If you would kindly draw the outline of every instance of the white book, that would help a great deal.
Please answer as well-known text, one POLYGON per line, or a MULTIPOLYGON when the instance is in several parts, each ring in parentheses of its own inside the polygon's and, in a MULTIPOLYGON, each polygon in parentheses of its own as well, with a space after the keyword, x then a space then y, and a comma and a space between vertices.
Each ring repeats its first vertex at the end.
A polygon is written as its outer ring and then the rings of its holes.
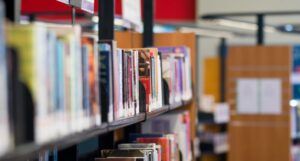
POLYGON ((10 137, 9 123, 8 102, 8 91, 7 86, 8 88, 7 75, 7 68, 5 44, 4 21, 4 6, 1 0, 0 1, 0 71, 1 75, 0 80, 0 89, 3 89, 0 93, 0 103, 1 101, 0 108, 0 131, 2 140, 0 144, 0 155, 6 152, 12 148, 12 141, 10 137))

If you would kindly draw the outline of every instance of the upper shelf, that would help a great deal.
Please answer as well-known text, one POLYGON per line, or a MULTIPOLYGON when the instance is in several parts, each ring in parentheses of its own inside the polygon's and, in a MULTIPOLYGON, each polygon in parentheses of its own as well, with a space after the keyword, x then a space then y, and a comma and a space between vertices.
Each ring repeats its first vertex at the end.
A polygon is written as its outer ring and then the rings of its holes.
POLYGON ((136 116, 120 120, 115 121, 110 123, 104 123, 100 126, 96 127, 69 135, 52 141, 41 145, 36 144, 32 143, 17 147, 12 151, 0 157, 0 161, 23 161, 27 159, 38 157, 40 151, 42 151, 55 148, 60 149, 66 148, 73 145, 81 142, 90 138, 94 137, 119 129, 138 123, 145 121, 149 119, 154 118, 168 112, 188 104, 183 102, 178 104, 172 105, 168 105, 148 113, 142 113, 136 116))

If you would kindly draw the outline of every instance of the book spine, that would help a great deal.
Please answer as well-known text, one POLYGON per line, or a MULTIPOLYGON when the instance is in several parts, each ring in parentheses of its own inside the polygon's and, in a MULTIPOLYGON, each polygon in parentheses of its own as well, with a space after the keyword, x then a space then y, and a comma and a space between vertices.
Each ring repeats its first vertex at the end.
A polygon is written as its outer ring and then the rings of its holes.
POLYGON ((9 98, 8 94, 9 90, 7 87, 9 82, 7 82, 8 78, 7 68, 8 66, 6 61, 7 59, 6 51, 5 47, 5 43, 4 22, 4 5, 1 0, 0 3, 0 71, 1 75, 0 80, 0 90, 1 88, 0 97, 0 125, 0 131, 2 140, 0 144, 0 155, 6 152, 12 148, 12 141, 10 138, 9 114, 8 108, 9 110, 8 100, 9 98))
POLYGON ((108 115, 103 115, 103 119, 106 121, 109 121, 108 117, 109 109, 109 95, 110 89, 109 91, 110 84, 109 86, 110 81, 109 72, 109 55, 111 54, 109 51, 105 50, 100 51, 99 58, 101 66, 100 69, 101 69, 100 74, 100 85, 102 90, 103 88, 101 95, 102 93, 101 105, 102 109, 101 113, 106 114, 108 115))
POLYGON ((135 97, 134 101, 135 105, 135 113, 136 115, 140 113, 139 108, 140 108, 139 105, 139 79, 138 64, 138 51, 134 51, 134 68, 133 66, 134 70, 134 81, 135 93, 134 91, 135 97))

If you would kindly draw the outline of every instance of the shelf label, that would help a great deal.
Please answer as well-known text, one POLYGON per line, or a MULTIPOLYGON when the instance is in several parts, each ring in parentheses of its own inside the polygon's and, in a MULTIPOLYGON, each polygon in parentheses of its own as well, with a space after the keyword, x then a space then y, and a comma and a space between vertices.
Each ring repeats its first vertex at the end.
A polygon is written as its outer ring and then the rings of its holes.
POLYGON ((122 3, 122 11, 123 17, 124 19, 129 21, 137 25, 140 25, 141 23, 141 0, 123 0, 122 3))
POLYGON ((79 8, 80 8, 85 11, 93 14, 94 12, 94 0, 56 0, 58 1, 69 5, 72 6, 79 8))
POLYGON ((81 9, 90 13, 94 13, 94 0, 82 0, 82 2, 81 9))
POLYGON ((67 4, 69 4, 69 0, 57 0, 57 1, 67 4))

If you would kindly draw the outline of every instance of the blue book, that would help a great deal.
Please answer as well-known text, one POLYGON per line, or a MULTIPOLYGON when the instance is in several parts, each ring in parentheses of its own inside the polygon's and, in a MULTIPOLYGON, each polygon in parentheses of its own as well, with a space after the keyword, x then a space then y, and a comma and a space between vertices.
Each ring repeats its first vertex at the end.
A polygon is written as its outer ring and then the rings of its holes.
POLYGON ((112 122, 113 120, 113 103, 112 99, 113 95, 112 82, 112 56, 112 49, 110 44, 106 43, 101 43, 99 47, 100 51, 99 55, 100 73, 100 91, 101 112, 103 115, 103 122, 112 122))
POLYGON ((83 88, 83 108, 86 112, 90 113, 90 107, 91 109, 89 102, 89 67, 88 50, 86 46, 83 46, 82 49, 82 66, 83 88))

